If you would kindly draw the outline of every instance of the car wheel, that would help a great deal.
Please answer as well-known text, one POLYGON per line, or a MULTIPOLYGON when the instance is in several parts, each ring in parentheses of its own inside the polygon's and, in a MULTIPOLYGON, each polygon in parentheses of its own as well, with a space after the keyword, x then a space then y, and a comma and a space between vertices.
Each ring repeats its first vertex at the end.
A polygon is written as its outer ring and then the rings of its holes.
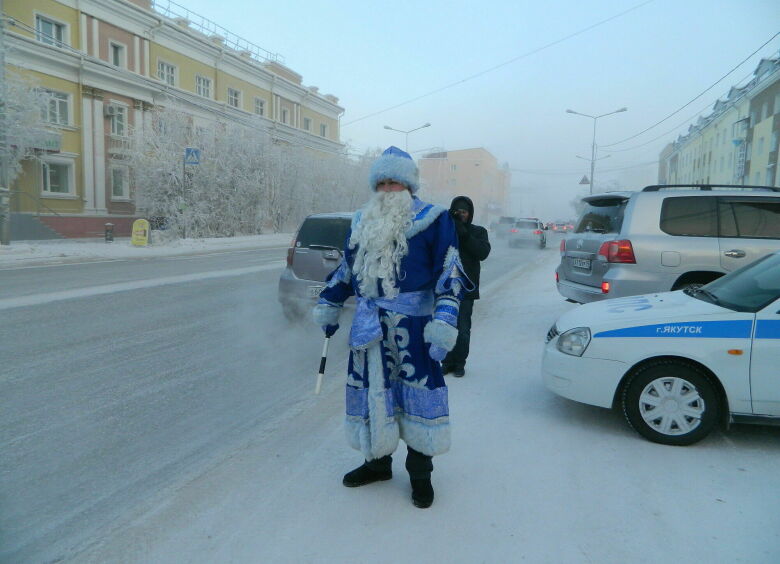
POLYGON ((718 395, 715 388, 703 371, 693 365, 678 361, 670 360, 646 365, 632 374, 623 391, 622 398, 623 411, 630 426, 645 438, 657 443, 680 446, 693 444, 709 434, 718 421, 719 406, 718 395))

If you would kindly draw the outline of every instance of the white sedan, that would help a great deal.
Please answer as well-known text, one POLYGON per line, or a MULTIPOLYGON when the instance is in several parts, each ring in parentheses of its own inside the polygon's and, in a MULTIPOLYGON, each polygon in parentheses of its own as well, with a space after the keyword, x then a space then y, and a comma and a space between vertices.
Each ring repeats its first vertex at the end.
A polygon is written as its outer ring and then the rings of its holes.
POLYGON ((719 423, 738 422, 780 425, 780 254, 775 253, 698 289, 622 298, 586 304, 561 316, 548 333, 543 362, 544 381, 547 387, 561 396, 584 403, 608 408, 621 407, 631 427, 649 440, 664 444, 687 445, 701 440, 719 423))

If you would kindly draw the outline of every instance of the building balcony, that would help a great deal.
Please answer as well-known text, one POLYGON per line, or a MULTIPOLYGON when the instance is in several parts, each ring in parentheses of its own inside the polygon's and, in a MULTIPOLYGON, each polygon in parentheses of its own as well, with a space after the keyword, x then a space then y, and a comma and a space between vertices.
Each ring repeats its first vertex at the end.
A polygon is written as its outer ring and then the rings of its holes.
POLYGON ((133 145, 131 138, 127 137, 113 136, 113 135, 109 137, 108 148, 108 153, 115 155, 129 155, 133 149, 132 145, 133 145))

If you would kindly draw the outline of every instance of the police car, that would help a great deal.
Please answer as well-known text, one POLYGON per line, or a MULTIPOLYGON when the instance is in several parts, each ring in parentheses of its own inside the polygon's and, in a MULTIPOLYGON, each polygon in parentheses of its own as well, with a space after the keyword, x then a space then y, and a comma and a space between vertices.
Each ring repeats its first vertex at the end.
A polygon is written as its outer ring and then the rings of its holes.
POLYGON ((780 253, 774 253, 700 288, 615 299, 583 305, 561 316, 548 332, 543 361, 544 380, 547 387, 561 396, 591 405, 621 408, 632 428, 651 441, 673 445, 688 445, 701 440, 719 423, 735 422, 769 424, 780 424, 780 253))

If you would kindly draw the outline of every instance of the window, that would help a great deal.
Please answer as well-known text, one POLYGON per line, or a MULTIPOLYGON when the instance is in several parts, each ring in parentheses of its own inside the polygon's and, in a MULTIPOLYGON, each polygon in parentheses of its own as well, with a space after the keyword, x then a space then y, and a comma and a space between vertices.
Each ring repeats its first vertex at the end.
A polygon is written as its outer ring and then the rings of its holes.
POLYGON ((769 103, 767 100, 762 106, 762 110, 761 117, 762 115, 762 120, 766 119, 769 115, 769 103))
POLYGON ((705 197, 671 197, 664 200, 662 206, 660 224, 661 230, 670 235, 684 236, 717 237, 717 221, 716 202, 715 198, 705 197))
POLYGON ((454 172, 457 170, 457 164, 452 164, 451 167, 451 171, 454 172))
POLYGON ((757 155, 759 155, 763 154, 764 148, 764 137, 760 137, 758 141, 756 149, 757 149, 757 155))
POLYGON ((36 39, 46 44, 60 47, 67 44, 66 37, 66 28, 65 24, 60 23, 40 15, 36 15, 36 39))
POLYGON ((40 90, 48 99, 48 103, 46 107, 42 109, 41 116, 42 120, 48 123, 60 125, 69 125, 69 98, 68 94, 45 89, 40 90))
POLYGON ((325 137, 327 136, 327 125, 325 124, 320 124, 320 136, 325 137))
POLYGON ((722 201, 720 205, 721 236, 726 237, 780 239, 780 198, 772 198, 761 201, 757 200, 735 201, 722 201))
POLYGON ((231 107, 238 108, 240 107, 240 101, 241 95, 240 91, 232 88, 228 88, 227 95, 227 99, 228 103, 231 107))
POLYGON ((125 68, 126 66, 126 51, 124 45, 118 44, 119 43, 110 42, 109 47, 109 62, 113 65, 118 67, 125 68))
POLYGON ((108 111, 111 122, 111 135, 123 137, 127 135, 127 108, 122 106, 114 105, 110 105, 108 111))
POLYGON ((158 72, 157 70, 158 77, 161 81, 171 86, 175 86, 175 74, 176 67, 168 63, 158 60, 158 72))
POLYGON ((285 108, 284 107, 281 111, 281 121, 284 125, 288 123, 289 114, 289 110, 285 108))
POLYGON ((211 98, 211 79, 197 74, 196 79, 196 93, 200 96, 207 98, 211 98))
POLYGON ((116 166, 111 168, 111 191, 112 199, 129 199, 129 171, 127 167, 122 167, 116 166))
POLYGON ((778 138, 779 136, 778 131, 774 131, 772 135, 770 147, 770 152, 775 152, 778 148, 778 138))
POLYGON ((41 164, 42 178, 42 190, 44 193, 57 194, 71 194, 73 190, 73 164, 69 162, 59 161, 45 161, 41 164))
POLYGON ((311 129, 311 119, 306 117, 304 117, 303 120, 303 129, 307 131, 310 131, 311 129))
POLYGON ((255 96, 254 103, 254 112, 256 115, 263 116, 265 115, 265 101, 261 98, 255 96))

